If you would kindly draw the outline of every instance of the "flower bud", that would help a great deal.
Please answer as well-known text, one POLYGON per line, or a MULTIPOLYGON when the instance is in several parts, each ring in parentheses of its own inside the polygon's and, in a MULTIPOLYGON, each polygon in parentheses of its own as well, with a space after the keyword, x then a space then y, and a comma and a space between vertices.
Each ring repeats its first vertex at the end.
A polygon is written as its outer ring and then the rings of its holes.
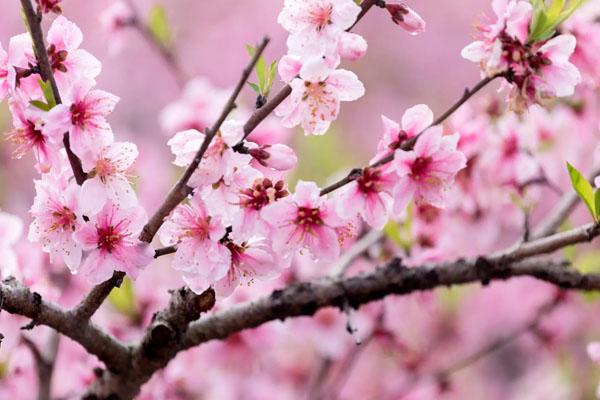
POLYGON ((338 51, 341 57, 349 60, 354 61, 359 59, 363 57, 366 53, 368 45, 365 39, 361 36, 357 34, 351 33, 344 33, 340 38, 338 46, 338 51))
POLYGON ((388 0, 386 3, 386 8, 390 14, 393 21, 412 35, 416 35, 424 32, 426 25, 425 21, 413 10, 404 4, 399 0, 388 0))
POLYGON ((279 171, 286 171, 294 168, 297 162, 297 157, 293 150, 288 146, 281 144, 277 144, 273 145, 267 145, 248 150, 250 155, 263 166, 272 168, 279 171))

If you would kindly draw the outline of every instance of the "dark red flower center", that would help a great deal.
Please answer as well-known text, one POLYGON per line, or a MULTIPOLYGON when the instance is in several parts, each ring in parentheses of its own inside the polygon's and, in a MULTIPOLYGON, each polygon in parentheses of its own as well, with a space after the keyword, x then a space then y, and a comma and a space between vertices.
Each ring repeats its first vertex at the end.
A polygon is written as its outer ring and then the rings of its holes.
POLYGON ((313 228, 322 226, 324 223, 322 219, 320 208, 299 207, 297 212, 297 216, 295 221, 296 225, 302 227, 306 230, 310 230, 313 228))
POLYGON ((110 253, 119 245, 122 240, 124 236, 116 231, 113 225, 105 227, 97 227, 98 239, 98 248, 106 251, 110 253))
POLYGON ((261 209, 272 202, 287 196, 289 194, 285 187, 284 181, 279 181, 274 184, 270 179, 264 178, 266 179, 259 179, 255 181, 252 187, 240 191, 240 205, 245 208, 251 208, 257 210, 261 209))

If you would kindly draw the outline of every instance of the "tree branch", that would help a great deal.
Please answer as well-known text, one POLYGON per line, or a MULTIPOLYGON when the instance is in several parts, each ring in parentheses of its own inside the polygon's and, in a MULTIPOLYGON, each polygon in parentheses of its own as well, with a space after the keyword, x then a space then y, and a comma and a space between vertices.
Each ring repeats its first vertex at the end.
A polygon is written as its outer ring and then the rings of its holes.
MULTIPOLYGON (((503 77, 507 74, 503 72, 485 78, 476 84, 473 88, 465 90, 461 98, 440 116, 433 121, 428 127, 410 139, 404 142, 399 148, 405 151, 411 151, 418 139, 423 133, 432 127, 442 123, 472 97, 482 89, 497 78, 503 77)), ((320 193, 322 196, 330 193, 359 178, 362 174, 363 169, 359 168, 354 168, 347 176, 332 184, 322 189, 320 193)), ((368 168, 375 168, 386 164, 390 162, 394 159, 394 151, 388 155, 368 166, 368 168)))
MULTIPOLYGON (((37 60, 41 77, 45 81, 50 82, 53 94, 58 105, 62 103, 61 97, 57 86, 47 52, 44 37, 41 26, 42 15, 35 12, 30 0, 20 0, 23 12, 25 16, 33 44, 34 48, 34 52, 37 60)), ((87 178, 87 174, 83 171, 81 161, 72 151, 70 147, 69 133, 67 131, 63 137, 63 143, 76 181, 80 186, 87 178)))
MULTIPOLYGON (((564 194, 557 206, 551 211, 549 215, 532 234, 532 238, 537 239, 555 233, 574 210, 580 202, 580 200, 577 194, 574 190, 570 190, 564 194)), ((588 180, 592 183, 595 178, 600 174, 600 168, 597 168, 589 175, 588 180)))
POLYGON ((59 344, 60 337, 57 332, 53 331, 49 339, 48 346, 48 350, 46 354, 42 354, 38 347, 30 339, 23 335, 21 338, 22 342, 30 349, 35 360, 38 377, 38 400, 51 400, 51 385, 55 362, 59 344))
POLYGON ((106 399, 110 398, 127 399, 133 398, 139 391, 141 387, 156 371, 165 367, 168 363, 182 348, 182 341, 185 336, 190 322, 197 320, 203 312, 209 311, 215 305, 215 291, 211 288, 199 295, 194 294, 189 288, 182 288, 172 292, 170 303, 166 309, 154 315, 152 322, 146 331, 140 343, 131 350, 131 364, 127 370, 118 372, 104 371, 91 386, 84 398, 89 399, 106 399))
POLYGON ((277 319, 282 320, 290 317, 313 314, 320 308, 332 306, 342 309, 347 304, 354 308, 369 302, 379 300, 390 294, 406 294, 418 291, 430 290, 437 287, 477 282, 486 284, 493 280, 505 280, 513 277, 528 276, 536 278, 566 289, 591 290, 600 290, 600 274, 584 275, 559 263, 541 260, 521 261, 530 257, 553 252, 568 245, 590 241, 599 234, 598 225, 587 225, 576 229, 535 241, 529 242, 509 251, 500 252, 488 258, 482 258, 424 265, 412 268, 403 267, 400 260, 396 259, 375 271, 349 278, 338 277, 291 285, 256 301, 235 306, 228 310, 222 311, 191 325, 184 344, 189 348, 214 339, 223 339, 234 333, 277 319))
POLYGON ((237 85, 223 109, 220 116, 211 128, 207 132, 204 140, 193 161, 187 168, 183 175, 171 190, 157 211, 150 219, 144 228, 140 236, 140 240, 146 242, 150 243, 165 219, 175 207, 189 195, 192 190, 187 185, 194 172, 198 167, 207 149, 223 123, 236 106, 235 102, 240 94, 255 66, 269 42, 269 38, 265 36, 256 50, 254 55, 244 70, 240 79, 237 85))
POLYGON ((74 317, 82 321, 89 320, 100 307, 109 295, 113 288, 120 287, 125 276, 125 273, 120 271, 115 271, 110 279, 95 286, 77 306, 72 311, 74 317))
POLYGON ((172 49, 157 40, 155 36, 140 16, 139 11, 135 5, 133 0, 126 0, 126 2, 132 12, 133 16, 128 25, 140 33, 141 37, 159 54, 172 73, 179 87, 183 88, 188 79, 172 49))
POLYGON ((18 314, 32 319, 34 323, 48 326, 79 343, 91 354, 96 356, 110 368, 116 371, 123 371, 129 363, 129 353, 127 348, 111 336, 102 331, 94 324, 88 321, 82 321, 74 317, 72 313, 63 309, 52 303, 44 301, 39 294, 33 292, 13 278, 7 278, 0 283, 0 292, 3 300, 1 308, 12 314, 18 314))
MULTIPOLYGON (((244 137, 237 145, 242 145, 244 141, 265 118, 269 115, 291 94, 292 90, 291 85, 285 85, 262 107, 256 110, 248 120, 244 126, 244 137)), ((361 4, 361 11, 353 25, 345 31, 350 32, 356 25, 368 12, 372 7, 376 5, 377 0, 364 0, 361 4)))

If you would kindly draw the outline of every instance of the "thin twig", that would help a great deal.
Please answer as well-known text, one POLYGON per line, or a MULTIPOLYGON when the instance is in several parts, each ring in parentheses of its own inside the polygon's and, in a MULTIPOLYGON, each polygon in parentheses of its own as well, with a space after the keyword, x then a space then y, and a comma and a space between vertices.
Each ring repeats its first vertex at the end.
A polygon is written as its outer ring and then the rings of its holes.
POLYGON ((182 68, 173 50, 159 41, 151 30, 147 23, 145 23, 140 13, 133 0, 126 0, 127 4, 131 11, 133 16, 127 25, 139 32, 141 36, 160 56, 168 67, 180 88, 184 87, 189 78, 182 68))
MULTIPOLYGON (((572 213, 580 202, 580 200, 577 194, 574 190, 570 190, 565 193, 555 208, 549 213, 549 217, 544 220, 532 234, 530 238, 537 239, 555 233, 568 218, 572 213)), ((592 182, 600 173, 600 168, 596 168, 588 177, 589 181, 592 182)))
POLYGON ((554 311, 563 300, 562 292, 558 292, 551 300, 540 306, 533 317, 521 326, 506 334, 498 337, 488 343, 481 348, 455 362, 449 366, 432 373, 416 373, 412 374, 410 381, 396 394, 397 398, 402 398, 407 395, 410 391, 426 377, 430 377, 445 385, 449 380, 450 376, 471 366, 494 353, 504 348, 524 335, 537 329, 544 318, 554 311))
MULTIPOLYGON (((474 95, 497 78, 504 77, 507 73, 498 73, 498 74, 484 78, 471 89, 465 89, 462 97, 440 116, 433 121, 427 128, 402 144, 399 148, 405 151, 410 151, 414 146, 421 135, 426 131, 432 127, 442 123, 465 103, 474 95)), ((359 168, 354 168, 347 176, 332 184, 324 188, 320 192, 322 196, 330 193, 359 178, 362 174, 363 169, 359 168)), ((394 157, 394 152, 393 152, 368 166, 368 168, 375 168, 386 164, 392 161, 394 157)))
POLYGON ((38 400, 51 400, 51 386, 55 363, 58 350, 60 337, 56 331, 51 331, 48 343, 48 351, 44 354, 39 350, 38 346, 25 335, 21 335, 21 340, 25 346, 29 348, 34 358, 38 377, 38 400))
POLYGON ((375 230, 371 230, 363 236, 346 251, 342 254, 336 263, 331 269, 333 275, 344 275, 347 270, 355 259, 356 259, 366 252, 369 248, 381 240, 385 235, 383 232, 375 230))
POLYGON ((96 285, 74 309, 72 312, 75 317, 81 320, 89 320, 104 302, 114 288, 120 286, 125 276, 125 273, 120 271, 115 271, 110 279, 100 284, 96 285))
MULTIPOLYGON (((35 12, 30 0, 20 0, 30 33, 34 48, 34 52, 37 60, 41 77, 45 81, 50 82, 53 94, 57 104, 61 104, 62 100, 57 86, 49 59, 41 26, 42 14, 35 12)), ((81 161, 72 151, 70 147, 69 133, 67 131, 63 137, 63 142, 76 182, 80 185, 87 179, 87 175, 82 168, 81 161)))
MULTIPOLYGON (((256 110, 244 125, 244 134, 243 139, 235 146, 241 146, 246 139, 263 120, 269 115, 291 94, 292 90, 291 85, 285 85, 262 107, 256 110)), ((361 10, 355 22, 351 27, 347 29, 348 32, 354 28, 356 24, 360 21, 377 2, 377 0, 364 0, 361 4, 361 10)))
POLYGON ((190 179, 200 164, 204 155, 212 141, 226 119, 236 106, 236 101, 246 83, 256 64, 264 51, 270 40, 268 37, 264 37, 258 46, 254 55, 242 73, 241 77, 237 85, 223 109, 220 116, 211 128, 206 133, 205 138, 192 163, 188 166, 183 175, 171 190, 159 208, 146 225, 143 230, 140 236, 140 240, 145 242, 150 243, 166 217, 170 214, 173 209, 191 193, 191 189, 187 185, 190 179))

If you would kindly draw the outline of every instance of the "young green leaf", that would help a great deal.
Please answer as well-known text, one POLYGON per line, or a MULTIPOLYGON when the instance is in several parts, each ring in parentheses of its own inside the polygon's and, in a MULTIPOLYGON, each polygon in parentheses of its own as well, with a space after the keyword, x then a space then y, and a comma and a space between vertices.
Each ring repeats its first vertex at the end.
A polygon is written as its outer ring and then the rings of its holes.
POLYGON ((44 97, 46 101, 46 105, 48 109, 49 110, 53 108, 57 104, 54 96, 54 92, 53 92, 51 83, 49 81, 47 82, 40 79, 38 79, 38 84, 40 87, 42 91, 44 97))
POLYGON ((257 84, 249 82, 246 83, 254 90, 254 92, 258 95, 256 96, 261 96, 261 92, 259 86, 257 84))
MULTIPOLYGON (((267 69, 266 62, 263 56, 260 56, 255 66, 255 70, 258 80, 257 86, 259 87, 259 91, 258 95, 266 95, 267 87, 267 69)), ((251 58, 255 56, 256 50, 253 46, 246 45, 246 50, 247 48, 248 53, 251 58)))
POLYGON ((265 93, 265 96, 268 96, 274 82, 277 69, 278 62, 279 61, 275 60, 270 64, 269 70, 269 74, 268 81, 265 93))
POLYGON ((537 42, 549 39, 555 34, 557 27, 572 15, 586 0, 552 0, 549 7, 544 0, 531 0, 533 8, 533 15, 529 31, 529 43, 537 42))
POLYGON ((120 287, 113 289, 108 297, 109 302, 117 311, 126 316, 133 317, 137 315, 137 308, 135 298, 135 293, 133 287, 132 281, 126 277, 123 281, 120 287))
POLYGON ((595 211, 596 219, 598 220, 600 217, 600 189, 597 189, 595 192, 594 196, 595 200, 595 211))
POLYGON ((163 47, 168 48, 171 46, 172 40, 172 35, 170 27, 168 21, 167 17, 166 10, 162 5, 156 3, 151 9, 149 15, 148 23, 148 27, 153 36, 163 47))
POLYGON ((33 106, 43 111, 50 111, 50 106, 47 104, 41 101, 37 100, 31 100, 30 103, 33 106))
POLYGON ((584 202, 588 208, 594 220, 597 220, 598 215, 596 211, 596 201, 593 187, 585 177, 575 168, 569 163, 567 163, 567 166, 571 180, 572 185, 574 189, 579 196, 584 202))

